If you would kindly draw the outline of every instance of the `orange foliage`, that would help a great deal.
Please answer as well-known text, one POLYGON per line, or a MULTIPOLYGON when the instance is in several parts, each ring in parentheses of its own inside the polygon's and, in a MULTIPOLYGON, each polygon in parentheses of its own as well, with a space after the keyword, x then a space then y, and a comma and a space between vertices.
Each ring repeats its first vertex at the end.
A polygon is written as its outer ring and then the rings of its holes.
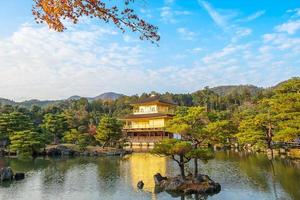
POLYGON ((150 41, 155 42, 159 41, 160 37, 158 34, 158 29, 156 26, 152 25, 141 19, 136 15, 133 9, 129 8, 129 5, 135 0, 123 0, 125 8, 120 10, 118 6, 109 6, 102 0, 33 0, 34 4, 32 10, 34 16, 37 23, 47 23, 50 28, 60 32, 64 31, 66 28, 64 24, 64 20, 67 19, 76 24, 81 16, 87 16, 93 18, 97 18, 106 22, 111 22, 118 28, 123 32, 125 32, 125 28, 128 28, 134 32, 139 32, 141 40, 145 39, 150 41))

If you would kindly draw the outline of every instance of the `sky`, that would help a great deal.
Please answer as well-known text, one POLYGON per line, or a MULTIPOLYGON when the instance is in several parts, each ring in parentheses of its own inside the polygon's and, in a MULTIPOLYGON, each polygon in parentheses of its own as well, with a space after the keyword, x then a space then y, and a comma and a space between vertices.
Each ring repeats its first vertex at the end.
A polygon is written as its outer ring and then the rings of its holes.
POLYGON ((67 31, 60 33, 51 30, 45 25, 36 24, 31 13, 32 0, 2 0, 0 6, 0 97, 20 101, 32 99, 63 99, 73 95, 91 97, 110 91, 130 95, 153 91, 162 92, 185 93, 193 92, 207 86, 212 87, 222 85, 251 84, 263 87, 269 87, 289 78, 300 76, 300 0, 228 0, 224 1, 216 0, 159 0, 155 1, 145 0, 137 0, 133 6, 141 18, 159 27, 160 40, 157 46, 147 41, 138 40, 138 35, 127 30, 124 35, 111 24, 106 24, 97 20, 82 19, 79 25, 67 24, 67 31))

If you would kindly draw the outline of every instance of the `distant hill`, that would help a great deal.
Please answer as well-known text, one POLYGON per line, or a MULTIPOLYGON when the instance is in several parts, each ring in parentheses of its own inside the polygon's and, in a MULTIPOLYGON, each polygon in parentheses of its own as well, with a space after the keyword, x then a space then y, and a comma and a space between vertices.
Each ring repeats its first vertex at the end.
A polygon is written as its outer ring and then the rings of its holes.
POLYGON ((8 99, 2 98, 0 98, 0 104, 5 105, 14 105, 17 103, 13 101, 8 99))
POLYGON ((226 86, 219 86, 211 88, 209 89, 221 96, 224 96, 233 93, 233 92, 242 93, 244 89, 248 89, 253 96, 264 89, 253 85, 228 85, 226 86))
POLYGON ((106 100, 115 100, 125 95, 121 94, 120 94, 112 92, 107 92, 91 98, 78 96, 79 95, 75 95, 63 100, 40 100, 34 99, 21 102, 15 102, 15 101, 3 98, 0 98, 0 104, 5 105, 17 105, 23 107, 30 108, 34 105, 41 107, 48 107, 46 106, 57 104, 66 101, 73 100, 77 100, 81 98, 86 98, 90 101, 99 100, 99 99, 106 100))
POLYGON ((31 100, 25 101, 17 103, 19 105, 27 108, 31 108, 34 105, 41 107, 46 107, 50 105, 56 104, 60 102, 62 102, 62 100, 41 100, 33 99, 31 100))
POLYGON ((66 100, 77 100, 83 97, 76 95, 74 95, 70 97, 66 100))
POLYGON ((77 100, 81 98, 86 98, 90 101, 102 99, 100 100, 115 100, 125 95, 117 93, 111 92, 106 92, 108 93, 103 93, 95 97, 83 97, 76 95, 70 97, 66 100, 77 100))
POLYGON ((108 93, 104 93, 93 98, 95 100, 101 99, 102 100, 115 100, 125 95, 117 93, 111 92, 106 92, 108 93))
POLYGON ((66 100, 77 100, 81 98, 86 98, 90 101, 102 99, 100 100, 115 100, 125 95, 117 93, 111 92, 106 92, 108 93, 103 93, 95 97, 83 97, 76 95, 70 97, 66 100))

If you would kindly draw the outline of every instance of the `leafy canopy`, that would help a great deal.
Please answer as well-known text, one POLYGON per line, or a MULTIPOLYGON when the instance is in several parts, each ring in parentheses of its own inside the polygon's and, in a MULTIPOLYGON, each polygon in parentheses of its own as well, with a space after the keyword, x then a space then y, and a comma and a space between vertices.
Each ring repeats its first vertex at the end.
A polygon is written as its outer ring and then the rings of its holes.
POLYGON ((153 25, 148 23, 139 17, 132 8, 128 7, 135 1, 133 0, 126 0, 118 1, 119 5, 112 5, 112 1, 98 0, 34 0, 34 5, 32 11, 34 16, 37 23, 47 23, 50 28, 60 32, 64 31, 66 28, 64 23, 66 19, 76 24, 80 19, 80 18, 84 16, 92 18, 96 18, 107 23, 110 22, 112 23, 124 33, 126 27, 134 32, 140 32, 140 39, 145 39, 150 41, 155 42, 159 41, 160 37, 158 33, 158 28, 153 25), (124 8, 120 7, 120 2, 124 3, 124 8))

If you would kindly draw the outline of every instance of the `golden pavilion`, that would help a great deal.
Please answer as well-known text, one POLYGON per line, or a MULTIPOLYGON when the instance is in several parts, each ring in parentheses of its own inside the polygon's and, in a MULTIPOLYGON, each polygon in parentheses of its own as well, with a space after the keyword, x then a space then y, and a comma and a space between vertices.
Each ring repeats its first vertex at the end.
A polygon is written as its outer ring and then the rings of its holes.
POLYGON ((167 121, 173 117, 176 104, 172 102, 163 99, 156 95, 152 95, 149 97, 141 100, 133 104, 133 114, 128 115, 124 118, 125 124, 123 131, 127 138, 131 146, 150 146, 154 145, 154 143, 166 138, 173 138, 173 133, 167 132, 165 128, 167 121))

